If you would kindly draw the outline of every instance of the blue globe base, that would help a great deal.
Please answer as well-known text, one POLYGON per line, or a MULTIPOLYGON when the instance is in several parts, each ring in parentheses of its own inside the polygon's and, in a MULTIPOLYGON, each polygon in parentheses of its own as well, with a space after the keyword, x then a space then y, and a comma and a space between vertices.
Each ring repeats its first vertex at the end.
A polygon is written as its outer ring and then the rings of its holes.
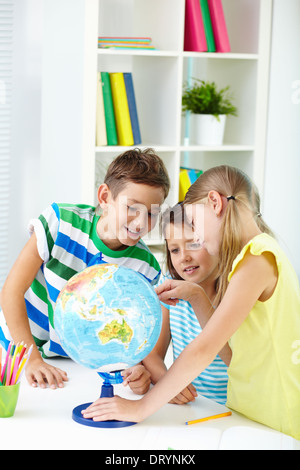
POLYGON ((103 421, 93 421, 93 419, 89 418, 84 418, 81 412, 81 411, 85 409, 89 406, 91 405, 91 403, 87 403, 78 406, 75 408, 73 410, 72 416, 73 420, 80 424, 87 426, 93 427, 108 428, 117 428, 131 426, 136 424, 138 424, 134 422, 122 421, 113 420, 103 421))
MULTIPOLYGON (((133 422, 113 420, 101 421, 94 421, 90 418, 84 418, 81 412, 93 403, 86 403, 81 405, 80 405, 73 409, 72 417, 74 421, 85 426, 107 428, 115 428, 131 426, 138 423, 133 422)), ((100 398, 106 397, 110 398, 114 396, 114 391, 112 383, 122 383, 123 379, 120 372, 118 370, 114 375, 106 373, 98 373, 104 380, 101 390, 100 398)))

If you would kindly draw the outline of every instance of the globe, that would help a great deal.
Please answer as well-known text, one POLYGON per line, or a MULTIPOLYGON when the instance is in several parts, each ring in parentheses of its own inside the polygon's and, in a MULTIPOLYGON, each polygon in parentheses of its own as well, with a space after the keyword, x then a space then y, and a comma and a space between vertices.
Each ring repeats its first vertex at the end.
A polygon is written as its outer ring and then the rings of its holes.
POLYGON ((81 365, 99 372, 111 372, 124 369, 137 364, 141 361, 151 352, 157 341, 161 330, 162 318, 160 302, 153 288, 146 278, 129 268, 112 264, 100 264, 89 267, 73 276, 66 284, 58 296, 54 312, 54 326, 62 346, 69 357, 81 365))

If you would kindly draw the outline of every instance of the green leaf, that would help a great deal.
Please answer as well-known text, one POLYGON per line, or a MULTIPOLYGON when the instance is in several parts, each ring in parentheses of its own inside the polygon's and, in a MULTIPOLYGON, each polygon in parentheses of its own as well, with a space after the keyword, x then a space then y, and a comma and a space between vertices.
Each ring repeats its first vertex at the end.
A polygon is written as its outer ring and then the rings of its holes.
POLYGON ((218 90, 215 82, 204 81, 198 79, 194 79, 194 83, 191 88, 185 85, 182 100, 182 108, 183 112, 190 111, 194 114, 211 114, 217 117, 222 114, 237 116, 237 109, 232 102, 233 98, 229 95, 229 86, 218 90))

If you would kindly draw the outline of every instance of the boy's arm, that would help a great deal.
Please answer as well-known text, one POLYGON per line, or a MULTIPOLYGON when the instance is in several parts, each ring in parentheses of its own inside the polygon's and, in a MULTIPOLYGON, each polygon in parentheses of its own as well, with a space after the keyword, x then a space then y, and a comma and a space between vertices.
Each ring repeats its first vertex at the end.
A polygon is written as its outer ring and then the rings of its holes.
POLYGON ((31 332, 28 319, 24 295, 32 283, 37 273, 43 262, 38 253, 36 237, 34 233, 33 234, 23 249, 12 268, 5 282, 0 295, 0 303, 9 329, 15 343, 23 341, 29 346, 33 343, 33 348, 31 361, 41 356, 34 342, 31 332))
POLYGON ((31 237, 23 249, 12 268, 5 282, 0 295, 0 302, 7 325, 10 332, 15 343, 23 341, 28 346, 33 345, 32 353, 26 369, 26 375, 29 381, 33 386, 37 382, 41 387, 45 387, 45 380, 55 389, 55 380, 59 386, 62 382, 60 371, 57 375, 56 369, 48 365, 43 361, 34 341, 30 328, 24 296, 26 292, 31 285, 35 277, 43 262, 39 255, 37 248, 37 240, 34 232, 31 237))

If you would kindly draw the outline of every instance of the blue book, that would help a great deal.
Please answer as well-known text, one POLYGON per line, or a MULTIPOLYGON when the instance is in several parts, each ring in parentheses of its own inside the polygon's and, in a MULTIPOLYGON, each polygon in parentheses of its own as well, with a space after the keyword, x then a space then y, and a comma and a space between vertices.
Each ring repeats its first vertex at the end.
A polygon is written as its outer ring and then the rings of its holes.
POLYGON ((192 184, 196 181, 198 177, 197 178, 197 174, 195 170, 196 169, 189 169, 189 171, 188 172, 191 184, 192 184))
POLYGON ((136 103, 134 90, 132 77, 132 73, 123 73, 124 78, 127 97, 128 104, 131 123, 133 136, 134 140, 134 145, 138 145, 141 144, 141 137, 138 117, 136 103))

